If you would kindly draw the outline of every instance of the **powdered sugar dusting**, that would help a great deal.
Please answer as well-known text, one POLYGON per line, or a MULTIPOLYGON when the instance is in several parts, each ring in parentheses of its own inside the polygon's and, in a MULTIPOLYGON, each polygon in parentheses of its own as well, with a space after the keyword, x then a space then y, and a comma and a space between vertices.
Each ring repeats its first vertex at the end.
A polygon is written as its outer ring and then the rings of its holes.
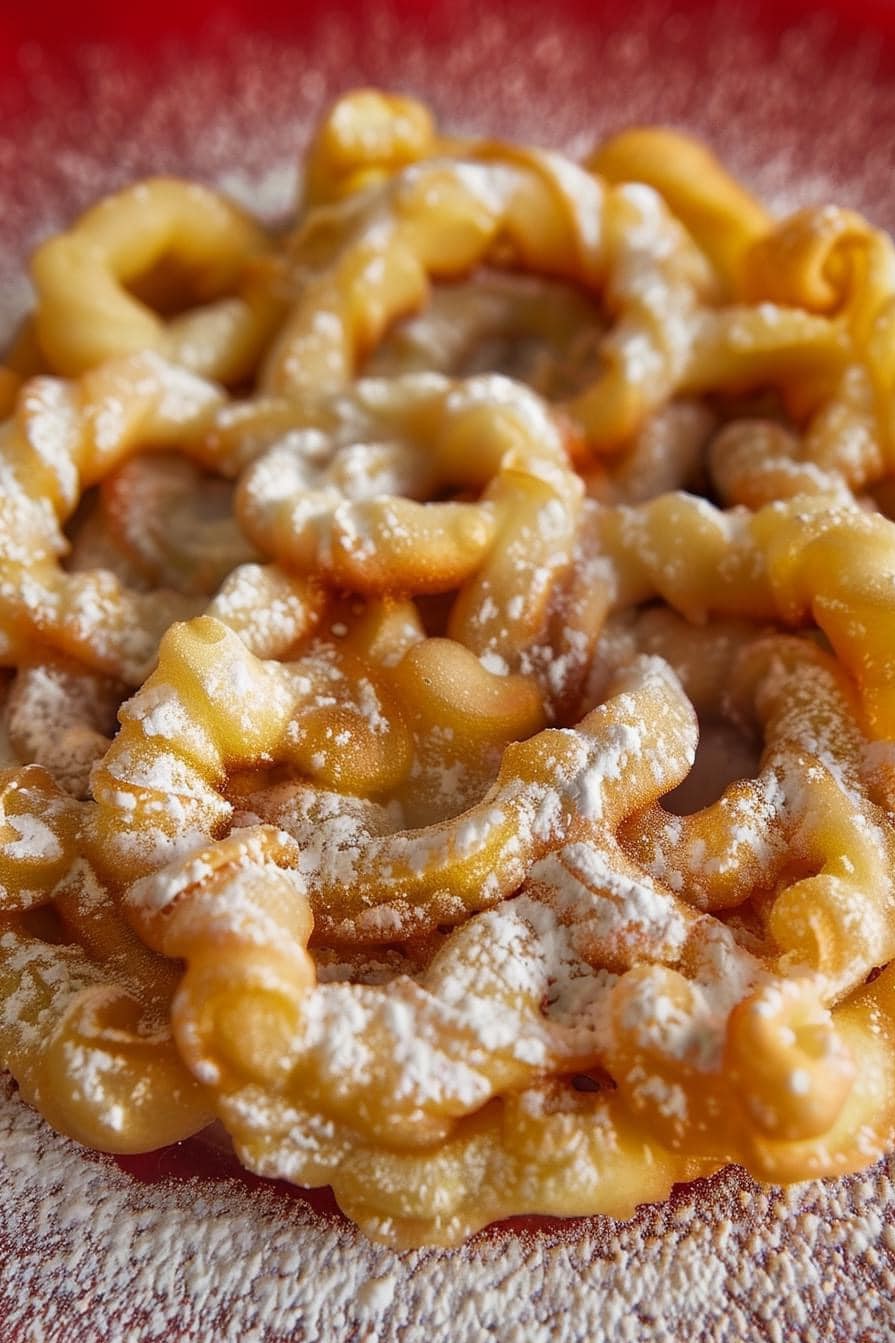
POLYGON ((304 1343, 425 1343, 436 1338, 515 1343, 598 1343, 603 1339, 676 1343, 683 1334, 701 1343, 756 1340, 886 1339, 883 1303, 894 1290, 895 1160, 860 1176, 768 1194, 732 1170, 681 1191, 665 1206, 643 1209, 629 1224, 593 1217, 558 1230, 478 1237, 462 1250, 395 1253, 365 1241, 346 1223, 317 1214, 297 1200, 284 1201, 273 1187, 200 1179, 147 1185, 134 1180, 111 1162, 59 1138, 5 1087, 0 1095, 0 1189, 5 1209, 0 1231, 0 1298, 4 1305, 6 1338, 58 1343, 89 1338, 261 1340, 301 1339, 304 1343))
MULTIPOLYGON (((889 1336, 882 1314, 895 1289, 895 1160, 850 1179, 773 1193, 729 1172, 621 1225, 600 1217, 525 1236, 480 1237, 461 1251, 395 1254, 263 1187, 193 1181, 148 1187, 59 1137, 18 1101, 5 1080, 0 1097, 0 1298, 9 1339, 70 1340, 81 1338, 398 1341, 454 1339, 573 1343, 586 1339, 724 1340, 864 1338, 879 1343, 889 1336)), ((876 76, 872 42, 831 50, 822 18, 806 23, 771 50, 733 6, 686 16, 649 3, 623 27, 559 25, 549 10, 468 17, 458 12, 449 49, 431 44, 383 13, 360 32, 333 15, 306 42, 224 37, 207 57, 170 52, 148 79, 100 48, 77 56, 90 93, 73 101, 38 51, 28 54, 29 80, 44 112, 25 121, 0 116, 0 169, 16 189, 5 202, 5 240, 0 246, 0 328, 27 304, 23 251, 99 194, 149 171, 164 169, 214 181, 270 218, 286 213, 294 198, 298 149, 324 100, 356 82, 394 83, 395 53, 400 50, 400 82, 434 101, 460 130, 503 132, 580 151, 620 123, 666 120, 706 134, 732 167, 780 208, 825 197, 856 205, 884 224, 895 219, 887 139, 877 129, 893 123, 895 82, 876 76)), ((380 711, 374 693, 361 707, 373 731, 380 711)), ((155 714, 152 729, 167 735, 165 714, 155 714)))

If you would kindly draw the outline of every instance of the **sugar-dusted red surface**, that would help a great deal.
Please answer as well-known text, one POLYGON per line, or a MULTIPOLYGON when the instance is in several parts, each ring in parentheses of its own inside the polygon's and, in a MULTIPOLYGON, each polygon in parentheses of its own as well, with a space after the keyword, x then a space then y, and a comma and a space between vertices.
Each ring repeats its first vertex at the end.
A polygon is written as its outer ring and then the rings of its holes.
POLYGON ((271 1181, 247 1171, 222 1141, 202 1133, 178 1144, 148 1153, 115 1157, 116 1164, 132 1178, 146 1184, 157 1184, 162 1182, 195 1180, 238 1181, 245 1189, 274 1190, 285 1200, 293 1199, 302 1202, 321 1215, 344 1220, 330 1188, 304 1189, 291 1185, 284 1181, 271 1181))

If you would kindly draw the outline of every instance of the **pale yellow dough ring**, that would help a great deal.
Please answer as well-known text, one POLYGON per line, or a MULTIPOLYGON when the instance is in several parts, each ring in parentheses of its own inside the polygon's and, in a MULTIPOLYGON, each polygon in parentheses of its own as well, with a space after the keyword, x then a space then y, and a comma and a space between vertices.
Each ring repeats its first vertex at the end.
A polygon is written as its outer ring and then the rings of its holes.
POLYGON ((609 188, 561 157, 485 145, 468 160, 425 160, 388 179, 372 196, 362 194, 314 214, 292 244, 289 264, 296 277, 298 299, 268 358, 262 380, 267 390, 299 398, 343 388, 357 373, 362 356, 379 343, 391 322, 423 305, 432 279, 462 276, 494 255, 499 241, 517 266, 577 282, 605 298, 610 308, 621 315, 615 332, 603 344, 606 372, 568 408, 595 443, 610 446, 625 439, 684 375, 689 356, 688 321, 713 287, 708 265, 649 189, 636 187, 609 188))
POLYGON ((844 499, 891 474, 895 463, 893 436, 893 389, 895 382, 895 254, 891 240, 853 212, 829 207, 800 211, 776 227, 752 247, 744 259, 743 294, 757 303, 786 303, 832 319, 847 337, 850 348, 846 365, 824 405, 814 414, 800 437, 773 423, 735 422, 712 447, 713 475, 725 501, 754 506, 804 493, 826 494, 844 499))
MULTIPOLYGON (((97 671, 135 685, 143 680, 155 661, 159 639, 172 622, 198 613, 207 604, 204 598, 168 590, 134 591, 105 568, 67 574, 58 563, 67 546, 60 525, 71 515, 82 493, 131 455, 149 447, 171 446, 208 465, 207 433, 226 400, 222 389, 151 352, 115 358, 71 381, 51 378, 30 379, 20 394, 15 417, 0 429, 2 492, 0 496, 0 662, 13 666, 27 656, 35 639, 97 671)), ((319 591, 302 578, 271 577, 260 586, 291 588, 292 628, 281 626, 276 640, 269 623, 229 596, 245 587, 238 568, 220 595, 225 607, 236 611, 237 627, 251 642, 253 631, 261 626, 259 648, 286 650, 311 626, 323 603, 319 591)))
POLYGON ((37 291, 36 330, 39 344, 55 370, 74 377, 112 358, 151 350, 196 373, 230 383, 249 376, 271 334, 280 309, 260 276, 252 276, 251 265, 268 252, 270 244, 264 231, 225 198, 199 184, 158 177, 123 190, 88 210, 70 230, 44 242, 32 259, 32 274, 37 291), (127 286, 163 262, 178 263, 188 276, 199 307, 167 322, 127 290, 127 286))
MULTIPOLYGON (((94 777, 94 794, 99 804, 91 848, 109 879, 126 885, 226 828, 234 811, 222 792, 230 772, 266 762, 289 764, 325 788, 382 798, 405 785, 413 758, 412 722, 401 710, 408 686, 390 678, 387 669, 366 668, 348 656, 336 665, 313 654, 293 665, 261 662, 218 622, 206 617, 171 630, 163 641, 158 669, 122 713, 123 727, 94 777), (235 700, 227 686, 242 687, 235 700)), ((590 811, 620 816, 631 795, 652 788, 652 765, 624 745, 637 736, 645 711, 658 713, 666 726, 669 767, 688 760, 692 716, 675 683, 654 669, 586 717, 576 730, 548 731, 506 747, 495 788, 462 816, 417 830, 370 839, 362 864, 349 873, 344 855, 334 852, 310 883, 319 926, 345 940, 393 938, 464 919, 466 913, 493 905, 519 885, 531 863, 552 848, 588 830, 590 811), (624 779, 618 772, 619 751, 628 762, 624 779)), ((437 662, 417 665, 415 675, 430 683, 437 674, 437 662)))
POLYGON ((714 263, 730 296, 740 294, 745 259, 752 246, 770 232, 774 221, 762 206, 725 170, 708 148, 694 138, 664 127, 634 127, 604 140, 586 161, 588 167, 611 183, 642 182, 654 188, 714 263))
MULTIPOLYGON (((833 1016, 859 1063, 856 1080, 839 1118, 820 1141, 769 1139, 716 1123, 705 1156, 673 1155, 649 1139, 629 1111, 625 1093, 590 1095, 575 1092, 564 1083, 538 1085, 457 1121, 452 1134, 429 1146, 412 1091, 395 1106, 375 1100, 339 1086, 327 1101, 327 1090, 353 1055, 333 1054, 341 989, 322 989, 336 1016, 313 1012, 313 969, 299 948, 309 933, 308 907, 285 839, 271 831, 238 833, 170 873, 160 874, 131 894, 132 913, 150 940, 187 956, 191 967, 174 1007, 180 1045, 196 1071, 217 1092, 217 1109, 233 1133, 243 1160, 259 1172, 310 1184, 331 1183, 351 1214, 363 1206, 366 1229, 394 1244, 419 1239, 450 1242, 498 1216, 530 1210, 568 1215, 594 1208, 625 1216, 635 1203, 657 1195, 653 1180, 689 1178, 735 1159, 797 1179, 803 1171, 830 1173, 856 1168, 890 1136, 894 1079, 876 1044, 875 1033, 892 1030, 891 975, 833 1016), (462 1214, 465 1159, 482 1161, 481 1134, 489 1135, 485 1150, 505 1173, 489 1198, 462 1214), (396 1137, 405 1105, 413 1127, 403 1139, 425 1144, 417 1155, 357 1141, 358 1126, 396 1137), (302 1000, 321 1038, 294 1013, 302 1000), (335 1073, 327 1085, 327 1057, 335 1073)), ((439 1010, 401 979, 383 991, 383 1015, 367 1017, 371 1037, 356 1021, 378 999, 375 990, 358 989, 351 1048, 362 1049, 398 1025, 394 1011, 425 1017, 439 1010)), ((471 981, 466 992, 451 996, 442 1029, 461 1031, 464 1009, 475 1022, 475 993, 500 996, 498 980, 471 981)), ((451 945, 462 960, 467 944, 478 967, 474 924, 488 939, 490 915, 482 915, 457 935, 451 945)), ((515 975, 505 985, 505 1010, 520 1009, 522 986, 515 975)), ((528 920, 539 906, 525 900, 501 907, 528 920)), ((450 1069, 434 1106, 450 1108, 450 1069)), ((430 969, 430 988, 437 991, 437 956, 430 969)), ((524 1051, 531 1061, 536 1034, 524 1051)), ((590 1047, 599 1053, 599 1034, 590 1047)))
MULTIPOLYGON (((16 916, 2 915, 0 923, 0 1062, 13 1073, 23 1097, 38 1109, 55 1128, 91 1148, 122 1153, 147 1151, 182 1139, 206 1126, 212 1115, 210 1101, 185 1068, 174 1045, 167 1020, 167 1003, 175 978, 157 957, 146 975, 133 976, 125 965, 103 962, 76 943, 59 946, 34 935, 16 916)), ((102 913, 112 923, 119 918, 107 897, 102 913)), ((142 958, 148 962, 151 956, 143 947, 142 958)))
POLYGON ((856 505, 834 506, 828 499, 804 496, 765 507, 753 514, 743 510, 719 511, 705 500, 682 493, 672 493, 636 507, 594 508, 584 521, 614 571, 616 603, 623 608, 659 596, 691 620, 704 621, 710 614, 779 621, 797 627, 816 622, 858 684, 867 727, 873 736, 895 736, 895 525, 881 515, 862 512, 856 505))
POLYGON ((77 836, 83 808, 57 790, 44 770, 32 765, 3 775, 0 845, 0 1064, 13 1074, 23 1095, 60 1131, 93 1148, 113 1152, 141 1152, 182 1139, 208 1124, 211 1112, 208 1096, 186 1071, 172 1039, 167 1013, 177 977, 177 965, 152 954, 125 924, 107 892, 77 852, 77 836))

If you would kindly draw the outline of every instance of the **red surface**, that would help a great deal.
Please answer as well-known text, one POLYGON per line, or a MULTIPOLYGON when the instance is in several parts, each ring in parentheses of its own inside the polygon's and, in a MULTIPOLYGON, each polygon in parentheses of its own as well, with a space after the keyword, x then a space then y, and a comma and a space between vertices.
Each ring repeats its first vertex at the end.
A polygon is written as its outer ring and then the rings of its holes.
POLYGON ((342 1215, 329 1188, 306 1190, 281 1181, 270 1181, 246 1171, 232 1152, 214 1142, 210 1136, 201 1134, 170 1147, 143 1154, 115 1157, 116 1164, 133 1178, 143 1183, 154 1184, 164 1181, 185 1181, 194 1179, 233 1180, 250 1189, 265 1187, 278 1189, 282 1196, 306 1203, 320 1215, 341 1219, 342 1215))
MULTIPOLYGON (((313 29, 318 19, 337 11, 348 13, 361 27, 369 22, 374 9, 386 7, 406 17, 407 22, 438 37, 448 35, 457 8, 452 0, 386 0, 375 7, 366 0, 164 0, 152 4, 124 3, 120 0, 35 0, 1 0, 0 5, 0 73, 15 78, 22 46, 34 42, 59 56, 62 62, 73 45, 82 42, 115 42, 149 56, 154 46, 178 38, 203 45, 214 41, 217 35, 235 30, 263 30, 296 36, 313 29)), ((752 0, 741 7, 752 10, 756 24, 772 37, 798 18, 812 12, 827 11, 837 16, 844 32, 871 29, 883 34, 895 45, 895 2, 888 0, 752 0)), ((632 10, 623 0, 552 0, 551 11, 559 24, 566 18, 584 18, 616 29, 630 19, 632 10)), ((492 0, 481 5, 481 12, 512 12, 513 0, 492 0)), ((688 12, 713 7, 710 0, 690 0, 669 7, 688 12)))
MULTIPOLYGON (((47 82, 70 87, 85 103, 96 91, 85 84, 77 58, 79 48, 99 44, 118 52, 123 70, 152 72, 173 49, 201 52, 204 58, 229 58, 233 36, 246 32, 272 34, 313 46, 315 34, 336 15, 346 16, 357 29, 359 47, 381 13, 389 12, 433 50, 451 51, 453 34, 492 15, 513 16, 515 0, 373 0, 154 0, 0 0, 0 113, 10 125, 42 104, 47 82), (32 87, 32 72, 39 51, 44 91, 32 87)), ((807 16, 823 14, 832 17, 831 46, 841 46, 869 33, 881 39, 879 65, 881 73, 895 72, 895 0, 666 0, 641 0, 645 7, 692 16, 728 8, 737 12, 771 52, 781 35, 807 16)), ((582 23, 609 37, 639 23, 641 5, 630 0, 549 0, 550 23, 560 30, 582 23)), ((710 54, 693 43, 694 68, 710 54)), ((401 82, 400 52, 396 52, 396 84, 401 82)))

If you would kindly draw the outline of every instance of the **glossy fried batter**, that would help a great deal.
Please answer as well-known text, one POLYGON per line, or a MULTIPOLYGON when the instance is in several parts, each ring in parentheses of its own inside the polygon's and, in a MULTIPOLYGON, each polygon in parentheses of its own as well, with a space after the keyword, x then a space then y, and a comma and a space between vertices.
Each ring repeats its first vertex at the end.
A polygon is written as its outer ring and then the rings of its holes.
POLYGON ((895 451, 895 252, 888 238, 852 212, 827 205, 775 221, 696 141, 660 127, 622 131, 580 164, 551 151, 447 136, 419 101, 366 88, 338 99, 313 135, 293 228, 276 237, 206 188, 162 178, 118 192, 37 251, 37 303, 0 370, 0 619, 0 1060, 51 1124, 90 1146, 126 1153, 177 1140, 217 1116, 251 1170, 308 1185, 328 1184, 366 1233, 395 1246, 455 1243, 493 1219, 524 1212, 621 1215, 731 1161, 767 1181, 797 1181, 860 1169, 895 1144, 895 451), (744 749, 693 811, 702 747, 718 724, 744 749))

